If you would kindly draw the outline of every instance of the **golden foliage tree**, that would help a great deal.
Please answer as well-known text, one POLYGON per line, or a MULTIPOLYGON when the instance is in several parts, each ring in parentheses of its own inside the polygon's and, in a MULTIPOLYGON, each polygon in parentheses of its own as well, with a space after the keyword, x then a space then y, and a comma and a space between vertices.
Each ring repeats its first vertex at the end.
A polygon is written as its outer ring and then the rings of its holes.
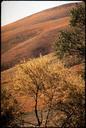
POLYGON ((36 120, 37 120, 34 126, 41 127, 53 126, 56 127, 76 127, 80 126, 80 127, 84 126, 84 94, 85 96, 84 87, 84 81, 81 77, 74 73, 73 73, 66 68, 58 61, 58 63, 53 62, 51 58, 41 57, 42 58, 34 59, 26 63, 19 65, 18 68, 17 74, 15 80, 15 89, 19 92, 23 93, 29 97, 30 95, 34 100, 34 109, 36 120), (39 102, 41 102, 44 101, 43 107, 41 108, 40 109, 39 102), (83 119, 83 123, 82 121, 83 119))

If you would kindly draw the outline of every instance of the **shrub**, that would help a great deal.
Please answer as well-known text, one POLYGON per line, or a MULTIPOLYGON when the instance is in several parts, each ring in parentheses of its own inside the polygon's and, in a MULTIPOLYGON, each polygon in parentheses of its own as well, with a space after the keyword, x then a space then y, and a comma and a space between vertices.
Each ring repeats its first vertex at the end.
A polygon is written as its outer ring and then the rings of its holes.
POLYGON ((58 38, 55 43, 55 49, 57 56, 61 57, 59 58, 64 58, 66 56, 73 55, 75 54, 79 56, 79 58, 80 58, 84 59, 85 57, 85 9, 84 5, 79 5, 81 6, 78 6, 72 10, 71 11, 70 29, 68 30, 61 31, 58 38))
POLYGON ((77 5, 76 8, 73 8, 70 13, 71 13, 71 16, 70 25, 75 27, 76 25, 78 28, 82 28, 85 27, 85 4, 84 1, 81 5, 77 5))
POLYGON ((9 93, 7 89, 4 89, 2 86, 1 95, 1 126, 2 128, 11 127, 19 127, 21 124, 21 120, 22 122, 21 117, 21 113, 19 105, 16 99, 9 93))

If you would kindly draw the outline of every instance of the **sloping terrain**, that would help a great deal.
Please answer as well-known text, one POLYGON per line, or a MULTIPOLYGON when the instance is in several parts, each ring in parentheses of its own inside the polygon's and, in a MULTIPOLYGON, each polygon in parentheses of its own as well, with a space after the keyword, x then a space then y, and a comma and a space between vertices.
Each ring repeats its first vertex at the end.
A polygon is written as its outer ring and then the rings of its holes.
POLYGON ((2 70, 4 70, 14 66, 16 64, 20 63, 20 61, 29 59, 30 58, 37 57, 41 54, 44 55, 49 53, 53 51, 53 47, 52 46, 54 42, 58 35, 58 32, 63 29, 67 28, 69 24, 69 20, 70 10, 77 4, 66 4, 68 5, 64 5, 46 10, 35 14, 27 17, 16 22, 6 25, 1 28, 1 37, 2 41, 1 46, 2 47, 1 50, 2 54, 1 59, 1 64, 2 70))
MULTIPOLYGON (((70 9, 76 5, 74 4, 65 5, 51 9, 49 9, 25 18, 14 23, 2 27, 2 54, 1 58, 2 66, 1 78, 2 94, 2 110, 5 110, 6 112, 10 112, 10 108, 14 108, 12 112, 14 114, 13 117, 16 116, 12 122, 16 122, 18 113, 18 119, 17 123, 14 127, 18 126, 25 127, 35 126, 35 127, 39 125, 43 127, 67 127, 65 126, 72 127, 72 126, 76 127, 78 126, 83 127, 85 118, 84 117, 85 109, 84 111, 85 95, 84 88, 85 82, 84 84, 85 75, 84 77, 85 68, 84 61, 80 61, 80 58, 74 54, 60 60, 53 51, 53 46, 54 42, 58 37, 59 31, 65 29, 69 28, 69 13, 70 9), (37 114, 38 112, 38 117, 41 124, 37 124, 37 114), (10 95, 3 94, 5 93, 4 88, 10 95), (15 104, 12 103, 14 99, 15 104), (6 96, 4 101, 4 95, 6 96), (16 103, 17 107, 14 107, 16 103), (48 121, 47 123, 46 125, 46 121, 48 121), (12 97, 12 101, 11 100, 12 97)), ((6 119, 8 119, 10 113, 7 113, 6 119)), ((2 117, 4 115, 2 112, 2 117)), ((7 125, 10 126, 10 124, 7 125)))

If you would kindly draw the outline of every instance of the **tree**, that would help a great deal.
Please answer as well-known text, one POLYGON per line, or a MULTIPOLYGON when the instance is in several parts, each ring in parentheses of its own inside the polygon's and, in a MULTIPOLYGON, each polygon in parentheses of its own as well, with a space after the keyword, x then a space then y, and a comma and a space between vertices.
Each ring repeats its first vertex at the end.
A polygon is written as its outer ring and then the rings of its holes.
POLYGON ((63 58, 63 57, 76 54, 77 55, 81 58, 84 59, 85 55, 85 9, 84 5, 80 5, 75 8, 71 10, 71 14, 70 17, 71 15, 70 25, 70 29, 68 30, 61 31, 58 38, 55 43, 55 49, 57 56, 61 57, 59 58, 63 58))
POLYGON ((76 8, 73 8, 70 13, 71 13, 71 16, 70 25, 74 27, 78 26, 76 27, 81 28, 85 27, 85 3, 81 4, 83 5, 77 5, 76 8))
POLYGON ((27 95, 32 97, 34 101, 34 111, 36 119, 36 123, 30 122, 28 122, 28 124, 32 124, 33 126, 37 126, 39 127, 43 125, 45 125, 45 127, 46 127, 49 114, 50 109, 51 101, 53 97, 48 102, 46 101, 47 102, 49 107, 48 108, 48 112, 44 112, 46 113, 46 121, 45 118, 43 122, 43 110, 39 110, 38 107, 38 103, 41 99, 42 96, 43 98, 42 100, 44 100, 45 95, 46 97, 48 93, 47 89, 51 87, 49 86, 50 87, 46 86, 47 84, 48 82, 49 84, 50 79, 48 75, 49 70, 48 70, 47 66, 48 62, 45 58, 45 63, 44 61, 42 65, 41 57, 40 60, 37 61, 37 62, 33 60, 33 62, 31 62, 28 64, 21 65, 17 68, 19 68, 19 72, 20 76, 18 75, 18 78, 16 79, 17 81, 18 89, 21 90, 27 94, 27 95), (43 123, 45 124, 42 124, 43 123))
POLYGON ((84 82, 81 77, 76 74, 71 73, 68 69, 65 69, 63 65, 59 62, 60 63, 53 63, 52 65, 52 60, 48 58, 47 59, 42 57, 37 59, 31 60, 31 61, 18 66, 18 71, 15 80, 15 90, 23 94, 28 96, 29 99, 30 95, 33 99, 34 103, 34 108, 33 110, 35 114, 34 116, 36 121, 35 120, 35 124, 33 120, 30 122, 28 119, 28 128, 29 126, 42 127, 67 127, 74 127, 74 124, 76 127, 81 126, 81 127, 85 125, 84 120, 84 112, 85 114, 84 105, 85 105, 84 100, 85 102, 84 82), (38 107, 40 106, 39 103, 41 102, 42 107, 38 107), (83 123, 81 122, 83 119, 83 123))

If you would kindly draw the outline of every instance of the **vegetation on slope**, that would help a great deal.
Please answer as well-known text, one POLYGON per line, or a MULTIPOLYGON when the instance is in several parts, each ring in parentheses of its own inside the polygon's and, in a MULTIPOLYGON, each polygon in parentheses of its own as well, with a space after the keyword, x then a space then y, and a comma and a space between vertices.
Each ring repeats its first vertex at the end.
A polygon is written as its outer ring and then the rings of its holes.
POLYGON ((29 97, 27 98, 32 97, 34 102, 34 117, 36 121, 28 122, 27 122, 29 127, 31 123, 32 124, 35 126, 44 127, 52 126, 53 127, 84 127, 84 112, 85 114, 84 106, 85 102, 84 97, 85 99, 84 85, 84 81, 81 76, 76 73, 71 72, 69 69, 65 68, 64 67, 62 63, 58 60, 59 61, 55 63, 51 58, 41 57, 42 58, 35 59, 29 62, 18 66, 18 69, 17 74, 15 80, 15 90, 19 93, 23 95, 27 95, 29 97), (39 102, 41 102, 42 107, 39 106, 39 102))
MULTIPOLYGON (((20 121, 19 120, 23 116, 19 112, 21 111, 18 111, 19 115, 18 117, 17 114, 16 105, 18 105, 16 100, 11 100, 12 96, 8 94, 9 92, 3 94, 2 95, 2 111, 1 115, 2 119, 1 121, 3 122, 3 116, 4 114, 7 118, 11 116, 13 118, 9 118, 9 122, 5 125, 14 126, 23 126, 31 127, 29 126, 36 127, 59 127, 63 128, 72 127, 72 128, 85 127, 85 82, 82 76, 82 72, 79 73, 75 71, 75 72, 69 68, 65 67, 61 60, 57 59, 57 61, 54 57, 56 56, 46 56, 42 57, 40 54, 40 58, 30 60, 29 62, 26 62, 17 66, 16 69, 17 70, 16 75, 13 80, 13 82, 15 93, 22 95, 27 96, 29 102, 30 96, 33 100, 33 106, 32 113, 33 111, 33 116, 29 114, 30 115, 26 115, 32 117, 32 119, 28 119, 28 120, 24 119, 20 121), (12 108, 11 110, 9 109, 12 108)), ((71 11, 73 17, 71 21, 72 28, 70 31, 66 31, 62 32, 61 33, 58 43, 56 45, 58 49, 57 50, 58 56, 64 58, 62 57, 66 56, 72 55, 73 58, 73 53, 79 55, 77 56, 83 60, 84 56, 84 22, 80 19, 84 19, 82 18, 76 18, 80 13, 83 18, 83 14, 81 13, 84 8, 83 6, 79 6, 79 7, 71 11), (72 54, 71 53, 71 49, 72 51, 73 49, 72 54), (83 30, 82 28, 83 25, 83 30)), ((2 92, 3 93, 3 89, 2 92)))
MULTIPOLYGON (((13 79, 12 85, 12 92, 14 89, 14 94, 16 93, 17 103, 18 101, 17 105, 19 105, 18 96, 26 96, 29 98, 24 103, 25 105, 28 101, 30 105, 31 104, 29 101, 31 96, 33 104, 32 110, 33 114, 26 115, 28 116, 26 117, 31 119, 27 119, 22 115, 26 112, 22 110, 22 114, 17 119, 21 121, 19 121, 15 123, 19 126, 25 126, 25 125, 29 127, 31 126, 40 127, 49 127, 47 126, 58 127, 84 127, 84 120, 85 122, 84 116, 85 112, 84 107, 85 103, 85 93, 84 80, 81 75, 81 73, 78 74, 77 72, 68 68, 65 68, 63 63, 59 60, 57 60, 55 56, 51 55, 46 56, 35 59, 33 59, 30 61, 17 66, 16 69, 16 75, 13 79), (22 118, 19 118, 23 116, 23 120, 20 120, 22 118), (13 89, 13 85, 14 83, 14 87, 13 89)), ((9 102, 8 103, 10 107, 10 102, 12 103, 14 102, 10 99, 12 98, 10 96, 8 99, 9 102)), ((4 109, 5 111, 6 109, 5 103, 7 102, 7 99, 4 100, 4 109)), ((11 123, 15 124, 13 119, 11 123)), ((14 99, 15 99, 15 95, 12 95, 14 99)), ((13 107, 16 111, 15 105, 13 107)), ((8 95, 10 91, 7 91, 8 95)), ((28 112, 29 110, 29 105, 28 107, 28 112)), ((7 86, 3 86, 3 87, 7 87, 7 86)), ((9 86, 8 86, 8 90, 9 90, 9 86)), ((14 115, 17 116, 17 114, 14 115)), ((16 113, 14 110, 13 111, 16 113)), ((8 115, 10 114, 9 112, 8 115)))
POLYGON ((62 58, 72 55, 73 56, 75 56, 75 54, 80 61, 80 57, 82 62, 85 58, 85 6, 84 4, 80 5, 75 7, 77 8, 72 9, 71 12, 70 28, 70 30, 61 31, 61 32, 58 39, 57 39, 55 47, 56 47, 56 52, 59 57, 62 58))
POLYGON ((1 128, 5 128, 12 127, 10 128, 14 127, 18 127, 22 120, 21 121, 22 115, 21 114, 21 110, 16 98, 9 92, 9 88, 8 91, 6 88, 2 87, 1 94, 1 118, 0 116, 1 125, 0 123, 1 128))

